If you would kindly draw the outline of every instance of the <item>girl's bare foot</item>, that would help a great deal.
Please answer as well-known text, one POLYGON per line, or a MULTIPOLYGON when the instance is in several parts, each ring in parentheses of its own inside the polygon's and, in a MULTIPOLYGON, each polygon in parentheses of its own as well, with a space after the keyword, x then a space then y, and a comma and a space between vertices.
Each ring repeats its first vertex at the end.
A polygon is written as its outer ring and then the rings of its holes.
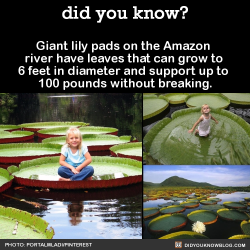
POLYGON ((59 181, 70 181, 72 180, 65 178, 61 177, 60 176, 59 181))
POLYGON ((198 129, 196 129, 194 134, 195 136, 198 132, 199 133, 198 129))

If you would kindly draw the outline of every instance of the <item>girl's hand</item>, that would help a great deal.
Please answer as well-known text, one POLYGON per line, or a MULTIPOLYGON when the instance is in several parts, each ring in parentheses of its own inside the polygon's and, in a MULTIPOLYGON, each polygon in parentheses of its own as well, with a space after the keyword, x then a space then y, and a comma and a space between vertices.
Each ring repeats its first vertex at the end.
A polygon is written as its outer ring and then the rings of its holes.
POLYGON ((71 170, 74 174, 78 174, 79 172, 74 168, 71 169, 71 170))
POLYGON ((192 133, 193 132, 192 128, 191 130, 188 130, 188 133, 192 133))
POLYGON ((218 121, 215 121, 216 124, 218 124, 218 121))

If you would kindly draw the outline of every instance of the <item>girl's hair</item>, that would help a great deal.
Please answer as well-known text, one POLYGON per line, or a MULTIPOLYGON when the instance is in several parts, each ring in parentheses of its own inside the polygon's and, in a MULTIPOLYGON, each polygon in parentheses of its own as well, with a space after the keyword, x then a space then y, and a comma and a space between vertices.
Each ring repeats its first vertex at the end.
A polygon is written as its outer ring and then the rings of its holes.
POLYGON ((204 113, 202 111, 204 106, 208 106, 210 108, 208 104, 203 104, 201 107, 201 113, 204 113))
POLYGON ((78 144, 79 156, 81 156, 82 152, 81 147, 82 149, 82 135, 79 129, 75 127, 71 127, 67 130, 66 135, 66 144, 68 145, 69 134, 72 134, 72 132, 75 136, 79 137, 80 141, 79 146, 78 144))

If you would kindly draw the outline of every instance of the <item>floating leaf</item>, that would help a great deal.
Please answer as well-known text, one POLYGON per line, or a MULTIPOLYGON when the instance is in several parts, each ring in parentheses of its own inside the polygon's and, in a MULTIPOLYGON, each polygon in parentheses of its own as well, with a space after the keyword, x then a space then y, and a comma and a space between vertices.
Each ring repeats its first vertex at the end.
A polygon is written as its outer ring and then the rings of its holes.
POLYGON ((153 159, 164 165, 185 165, 189 164, 194 165, 228 164, 237 165, 250 165, 250 125, 240 117, 228 111, 221 109, 216 109, 212 110, 212 115, 219 121, 218 125, 211 121, 211 134, 206 138, 198 136, 188 133, 188 131, 198 119, 201 115, 200 108, 189 108, 176 111, 172 114, 172 119, 168 118, 163 119, 153 126, 149 132, 145 136, 143 142, 147 153, 149 153, 153 159))
POLYGON ((142 142, 136 142, 134 143, 128 143, 112 146, 110 149, 112 155, 115 156, 129 158, 142 161, 142 142))
POLYGON ((179 231, 181 232, 177 232, 166 235, 158 239, 208 239, 208 237, 202 234, 190 231, 179 231))
POLYGON ((48 230, 47 228, 49 223, 37 216, 21 210, 9 207, 4 207, 0 205, 0 220, 1 224, 0 233, 0 238, 3 239, 52 239, 54 235, 54 230, 51 226, 48 230), (16 234, 12 234, 17 222, 18 221, 18 225, 16 230, 16 234))
POLYGON ((199 107, 201 110, 201 106, 204 104, 208 104, 211 108, 225 108, 230 104, 230 100, 225 96, 221 94, 211 93, 195 93, 187 96, 186 101, 186 105, 189 107, 199 107))
POLYGON ((154 233, 166 233, 170 232, 175 231, 183 227, 187 224, 187 218, 185 215, 178 213, 174 214, 169 214, 160 216, 154 219, 149 222, 148 227, 149 232, 154 233))
POLYGON ((193 223, 194 222, 199 221, 206 225, 215 223, 216 222, 218 217, 217 213, 209 210, 197 210, 192 212, 187 215, 188 219, 193 223))
POLYGON ((169 104, 166 97, 162 96, 157 97, 157 96, 154 97, 150 96, 148 97, 143 95, 143 120, 145 120, 157 115, 164 111, 169 105, 169 104))
POLYGON ((186 99, 189 94, 187 93, 171 93, 163 95, 166 97, 170 104, 177 104, 184 103, 186 99))
POLYGON ((223 95, 230 99, 231 104, 232 103, 244 105, 249 105, 250 103, 250 93, 222 93, 222 95, 223 95))

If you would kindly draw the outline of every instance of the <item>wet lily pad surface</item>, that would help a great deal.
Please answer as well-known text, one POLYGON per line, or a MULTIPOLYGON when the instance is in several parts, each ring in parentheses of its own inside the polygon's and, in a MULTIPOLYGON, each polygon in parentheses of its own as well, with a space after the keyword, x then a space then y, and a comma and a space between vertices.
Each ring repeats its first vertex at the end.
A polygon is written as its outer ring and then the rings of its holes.
POLYGON ((186 105, 189 107, 197 107, 202 108, 200 107, 204 104, 208 104, 211 108, 225 108, 230 104, 230 100, 226 97, 220 94, 210 93, 203 94, 201 93, 199 94, 190 94, 186 99, 186 105))
POLYGON ((49 154, 53 154, 60 153, 60 150, 61 146, 48 144, 28 144, 18 143, 16 144, 8 144, 0 145, 0 150, 1 148, 0 155, 1 156, 5 157, 24 156, 43 155, 49 154))
POLYGON ((131 156, 135 156, 143 158, 142 157, 142 142, 136 142, 134 143, 129 143, 118 145, 112 146, 110 149, 110 151, 114 152, 117 155, 122 157, 123 156, 127 156, 127 157, 131 156))
POLYGON ((143 120, 145 120, 157 115, 164 111, 169 105, 169 104, 166 97, 160 96, 161 97, 154 96, 156 97, 148 96, 150 97, 144 96, 143 97, 143 120))
POLYGON ((5 163, 19 163, 24 160, 28 160, 40 157, 47 156, 51 156, 60 155, 61 149, 61 145, 53 144, 24 143, 10 143, 8 144, 0 144, 0 162, 5 163))
POLYGON ((244 234, 250 235, 250 220, 246 221, 242 221, 240 225, 242 230, 244 234))
POLYGON ((148 227, 149 231, 152 233, 161 233, 165 232, 167 233, 181 228, 185 226, 187 222, 187 218, 186 216, 182 214, 177 213, 171 215, 169 214, 160 216, 156 218, 149 222, 148 227))
POLYGON ((5 125, 1 124, 0 126, 0 130, 8 131, 17 130, 21 129, 21 127, 17 125, 5 125))
MULTIPOLYGON (((86 127, 80 127, 79 129, 82 134, 110 134, 117 135, 119 129, 107 127, 89 126, 84 126, 86 127)), ((68 127, 59 127, 61 128, 43 129, 38 131, 38 136, 44 138, 46 138, 56 136, 65 136, 68 129, 68 127)))
POLYGON ((29 130, 29 129, 33 131, 34 130, 46 129, 58 127, 77 127, 84 126, 88 125, 88 123, 80 122, 40 122, 36 123, 28 123, 20 124, 19 126, 24 129, 29 130))
MULTIPOLYGON (((89 150, 91 150, 93 147, 93 150, 108 150, 111 146, 130 142, 130 140, 131 136, 121 136, 119 137, 114 135, 92 134, 84 134, 86 135, 82 135, 82 140, 85 145, 87 145, 89 150)), ((56 137, 44 139, 43 138, 42 143, 53 143, 63 145, 66 143, 66 136, 59 136, 61 137, 56 137)))
POLYGON ((160 209, 160 213, 163 214, 167 214, 178 213, 183 212, 187 209, 185 207, 178 205, 172 205, 174 206, 169 206, 166 208, 164 208, 160 209))
POLYGON ((160 213, 159 209, 157 208, 146 208, 144 209, 143 210, 143 215, 144 219, 150 218, 151 217, 160 213))
POLYGON ((242 212, 232 209, 227 209, 227 208, 225 209, 221 209, 217 211, 217 213, 222 219, 236 221, 241 221, 249 219, 249 218, 246 213, 242 212))
POLYGON ((250 93, 221 93, 225 96, 230 99, 230 102, 238 104, 246 105, 250 105, 250 93))
POLYGON ((19 142, 29 140, 33 138, 34 137, 34 133, 33 132, 23 131, 12 131, 14 132, 2 131, 0 129, 0 143, 4 143, 19 142))
POLYGON ((187 93, 171 93, 164 95, 167 99, 168 99, 169 103, 173 104, 177 104, 184 103, 185 101, 185 100, 189 94, 187 93))
POLYGON ((9 188, 11 186, 13 178, 14 178, 13 176, 9 174, 9 173, 6 169, 0 168, 0 192, 2 192, 9 188))
POLYGON ((192 212, 187 215, 188 219, 193 223, 194 222, 199 221, 206 225, 209 224, 215 223, 216 222, 218 217, 217 213, 212 211, 206 210, 197 210, 192 212))
POLYGON ((187 164, 196 165, 206 165, 221 164, 246 165, 250 164, 250 125, 240 117, 228 111, 221 109, 214 109, 211 114, 220 122, 216 124, 212 120, 210 124, 211 130, 209 137, 202 137, 189 133, 188 132, 201 115, 200 108, 189 108, 177 111, 172 114, 172 119, 168 118, 165 118, 154 125, 144 138, 144 143, 146 151, 155 160, 164 165, 183 165, 187 164))
POLYGON ((208 239, 208 237, 202 234, 190 231, 179 231, 181 232, 177 232, 169 234, 159 238, 160 239, 208 239))
POLYGON ((9 207, 0 206, 0 220, 1 224, 0 233, 0 238, 3 239, 52 239, 54 235, 54 231, 53 228, 47 229, 48 223, 41 218, 37 216, 21 210, 9 207))
POLYGON ((23 161, 19 166, 19 168, 15 166, 10 166, 7 170, 16 178, 13 180, 22 185, 44 187, 60 189, 89 188, 100 188, 116 186, 128 185, 134 183, 138 183, 142 178, 142 166, 141 162, 135 160, 123 158, 113 157, 105 157, 93 156, 92 159, 91 165, 94 169, 94 175, 92 181, 77 181, 63 182, 58 180, 59 157, 55 156, 56 157, 44 157, 37 159, 29 161, 23 161), (47 176, 47 180, 48 181, 44 180, 44 175, 47 176))
POLYGON ((241 208, 242 209, 247 208, 247 205, 241 204, 243 203, 235 202, 223 202, 223 205, 228 208, 235 208, 233 209, 241 208))

